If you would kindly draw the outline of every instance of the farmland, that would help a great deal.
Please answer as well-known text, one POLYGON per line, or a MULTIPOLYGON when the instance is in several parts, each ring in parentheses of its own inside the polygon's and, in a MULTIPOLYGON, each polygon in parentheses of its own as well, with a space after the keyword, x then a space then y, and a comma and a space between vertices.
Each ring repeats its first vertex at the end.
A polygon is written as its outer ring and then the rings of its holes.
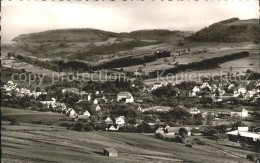
POLYGON ((29 162, 72 162, 76 160, 80 162, 149 162, 153 161, 160 162, 190 161, 195 162, 214 162, 218 159, 218 162, 247 162, 246 157, 247 154, 257 154, 255 153, 226 145, 226 143, 221 141, 217 146, 215 141, 205 138, 204 138, 208 145, 203 146, 195 145, 191 148, 178 143, 168 142, 154 138, 151 136, 138 133, 131 133, 109 132, 100 131, 88 132, 79 132, 68 130, 65 128, 57 126, 59 120, 62 116, 56 113, 44 112, 46 113, 27 110, 23 110, 8 108, 4 108, 2 111, 2 117, 16 118, 20 126, 10 125, 8 121, 2 121, 2 162, 24 161, 29 162), (114 158, 103 156, 102 152, 104 147, 113 147, 119 151, 119 156, 114 158), (25 123, 26 122, 40 120, 44 123, 40 124, 25 123), (51 123, 53 125, 45 125, 51 123))

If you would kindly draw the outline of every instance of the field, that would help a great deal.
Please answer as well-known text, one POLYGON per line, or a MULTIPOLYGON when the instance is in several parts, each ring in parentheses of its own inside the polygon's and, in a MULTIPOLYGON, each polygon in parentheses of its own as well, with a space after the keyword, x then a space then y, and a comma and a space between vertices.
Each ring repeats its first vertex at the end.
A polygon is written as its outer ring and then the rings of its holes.
MULTIPOLYGON (((177 56, 175 60, 179 62, 179 64, 183 64, 193 62, 197 62, 202 60, 205 58, 209 58, 218 56, 222 56, 239 52, 244 51, 249 51, 251 56, 244 58, 235 60, 221 64, 220 63, 220 68, 212 69, 209 70, 193 71, 178 73, 178 74, 166 77, 154 78, 145 80, 145 84, 151 84, 157 82, 167 81, 170 83, 179 83, 183 81, 200 81, 203 77, 222 74, 226 74, 231 71, 230 69, 232 66, 232 73, 235 74, 240 73, 238 74, 243 74, 249 69, 253 71, 260 72, 260 61, 259 50, 258 45, 250 43, 191 43, 191 50, 197 48, 199 49, 203 47, 209 49, 210 52, 202 54, 196 55, 189 55, 177 56)), ((146 65, 143 69, 144 70, 164 69, 164 67, 169 66, 161 60, 157 60, 146 65)), ((125 68, 125 70, 138 70, 138 66, 129 67, 125 68)))
POLYGON ((135 133, 125 133, 100 131, 92 132, 79 132, 68 130, 62 127, 56 126, 57 122, 61 117, 61 115, 48 112, 46 113, 7 108, 2 109, 2 116, 11 116, 15 118, 20 122, 19 126, 10 125, 8 121, 2 121, 2 158, 2 162, 86 162, 181 162, 185 161, 190 162, 248 162, 245 158, 247 154, 258 154, 238 148, 231 147, 224 142, 218 144, 214 141, 206 138, 204 138, 208 145, 203 146, 195 145, 191 148, 178 143, 168 142, 154 138, 150 135, 135 133), (103 155, 103 147, 111 147, 118 150, 118 157, 107 157, 103 155), (33 120, 40 119, 46 123, 52 122, 54 125, 44 125, 25 123, 24 122, 33 120))

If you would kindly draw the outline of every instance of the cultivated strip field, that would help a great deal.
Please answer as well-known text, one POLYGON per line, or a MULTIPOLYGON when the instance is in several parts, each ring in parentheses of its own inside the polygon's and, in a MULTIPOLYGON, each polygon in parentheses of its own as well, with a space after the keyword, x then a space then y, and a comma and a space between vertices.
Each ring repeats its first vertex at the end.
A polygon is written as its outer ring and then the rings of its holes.
POLYGON ((214 149, 214 147, 206 146, 199 150, 197 149, 186 147, 180 144, 174 143, 170 143, 148 136, 136 133, 123 133, 101 132, 82 132, 70 131, 64 128, 54 126, 38 125, 34 125, 22 123, 18 126, 12 126, 7 124, 7 122, 3 122, 2 129, 2 162, 12 162, 16 160, 28 162, 72 162, 76 160, 76 162, 149 162, 153 161, 158 162, 192 161, 197 162, 246 162, 246 160, 238 156, 219 150, 214 149), (102 155, 102 151, 104 147, 113 147, 119 151, 119 156, 115 158, 107 157, 102 155))
POLYGON ((16 118, 20 125, 16 126, 10 125, 8 121, 2 121, 2 158, 2 162, 76 162, 103 162, 180 162, 184 161, 199 162, 248 162, 245 158, 249 151, 221 145, 217 145, 215 141, 204 138, 208 145, 203 146, 197 145, 193 145, 193 148, 187 147, 182 144, 168 142, 155 138, 150 135, 146 135, 138 133, 126 133, 101 131, 93 132, 78 132, 65 129, 67 128, 56 126, 62 117, 60 114, 48 112, 41 112, 26 110, 22 110, 10 108, 4 108, 2 111, 2 117, 16 118), (119 156, 114 158, 103 156, 103 148, 112 147, 118 150, 119 156), (23 123, 25 122, 36 121, 37 119, 42 121, 42 124, 23 123), (42 125, 43 124, 48 124, 51 123, 55 125, 42 125))

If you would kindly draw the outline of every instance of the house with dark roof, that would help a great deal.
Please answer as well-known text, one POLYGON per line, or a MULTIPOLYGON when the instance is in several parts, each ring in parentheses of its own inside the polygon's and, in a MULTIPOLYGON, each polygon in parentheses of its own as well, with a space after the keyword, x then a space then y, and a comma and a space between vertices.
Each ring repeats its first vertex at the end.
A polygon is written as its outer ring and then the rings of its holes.
POLYGON ((106 130, 113 131, 118 131, 119 127, 119 125, 115 124, 109 124, 107 128, 106 129, 106 130))
POLYGON ((104 116, 102 119, 102 121, 106 123, 107 124, 113 124, 113 119, 112 118, 108 116, 104 116))
POLYGON ((127 92, 119 92, 117 95, 117 100, 118 102, 133 103, 134 101, 134 99, 131 93, 127 92))
POLYGON ((244 117, 248 117, 248 110, 245 109, 241 107, 240 107, 233 109, 231 112, 231 116, 238 116, 244 118, 244 117))

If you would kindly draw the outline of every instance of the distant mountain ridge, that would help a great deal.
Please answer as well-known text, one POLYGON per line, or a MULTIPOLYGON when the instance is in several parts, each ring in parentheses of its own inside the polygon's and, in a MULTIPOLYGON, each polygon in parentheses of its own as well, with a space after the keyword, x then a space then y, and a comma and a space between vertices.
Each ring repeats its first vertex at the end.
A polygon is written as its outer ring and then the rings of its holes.
POLYGON ((188 40, 194 41, 207 42, 234 42, 255 41, 259 41, 260 39, 260 32, 259 19, 255 19, 241 20, 237 18, 233 18, 225 20, 213 24, 208 27, 206 27, 188 37, 188 40))
POLYGON ((13 41, 20 42, 87 42, 104 41, 108 39, 110 37, 115 37, 119 34, 117 33, 111 32, 94 29, 87 28, 85 29, 65 29, 51 30, 37 33, 25 34, 19 36, 13 39, 13 41))
POLYGON ((76 29, 64 29, 52 30, 41 32, 21 35, 13 39, 13 41, 18 42, 33 42, 31 43, 40 42, 80 42, 89 43, 102 42, 106 41, 110 38, 113 37, 118 40, 123 39, 146 40, 154 40, 164 42, 179 41, 184 39, 192 41, 204 42, 232 42, 255 41, 260 41, 260 34, 259 19, 255 19, 241 20, 237 18, 232 18, 230 19, 224 20, 213 24, 200 30, 195 33, 186 32, 178 31, 179 30, 173 31, 162 29, 142 30, 134 31, 127 33, 120 33, 112 32, 101 30, 88 28, 76 29))
POLYGON ((135 31, 128 33, 118 33, 106 31, 95 29, 86 28, 84 29, 65 29, 51 30, 37 33, 25 34, 19 36, 13 39, 13 41, 18 42, 84 42, 88 43, 97 42, 102 42, 112 37, 116 37, 117 39, 126 38, 144 40, 170 40, 172 36, 173 37, 180 38, 184 39, 184 33, 180 31, 174 31, 157 29, 151 30, 143 30, 135 31))

